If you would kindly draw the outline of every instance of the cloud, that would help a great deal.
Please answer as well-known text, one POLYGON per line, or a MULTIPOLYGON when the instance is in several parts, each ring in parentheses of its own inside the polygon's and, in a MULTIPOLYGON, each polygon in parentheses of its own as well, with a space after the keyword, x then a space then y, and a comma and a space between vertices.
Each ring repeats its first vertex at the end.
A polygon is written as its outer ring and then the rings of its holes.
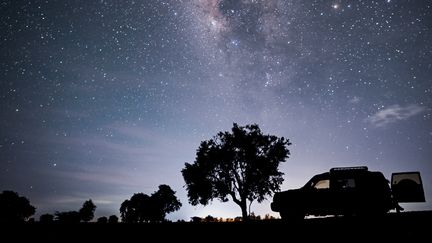
POLYGON ((385 109, 380 110, 371 116, 370 116, 364 120, 377 127, 383 127, 389 124, 404 120, 421 113, 426 110, 426 107, 415 104, 405 106, 395 105, 389 107, 385 109))

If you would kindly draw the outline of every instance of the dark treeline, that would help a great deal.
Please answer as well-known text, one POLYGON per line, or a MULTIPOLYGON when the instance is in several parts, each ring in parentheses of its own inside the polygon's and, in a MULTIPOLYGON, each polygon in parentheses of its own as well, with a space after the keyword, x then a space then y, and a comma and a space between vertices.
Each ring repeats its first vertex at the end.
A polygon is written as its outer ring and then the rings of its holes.
MULTIPOLYGON (((283 137, 263 134, 261 130, 257 124, 241 126, 234 123, 231 131, 220 132, 212 138, 202 142, 197 150, 195 161, 191 163, 186 163, 181 172, 186 186, 189 203, 193 205, 208 205, 212 200, 217 199, 223 202, 231 201, 237 204, 241 209, 242 217, 232 221, 245 221, 262 219, 253 215, 250 208, 254 201, 261 202, 278 190, 283 181, 283 173, 279 171, 279 165, 289 157, 290 152, 287 148, 291 143, 283 137)), ((182 205, 171 188, 167 185, 160 185, 157 191, 149 195, 142 193, 136 193, 122 203, 119 210, 122 222, 135 223, 164 222, 166 215, 180 209, 182 205)), ((0 195, 0 222, 25 222, 35 213, 36 209, 27 198, 19 196, 17 192, 5 191, 0 195)), ((44 214, 40 216, 40 222, 46 223, 50 222, 71 223, 88 222, 93 220, 96 207, 91 198, 83 203, 82 207, 77 211, 56 212, 52 214, 44 214)), ((96 221, 101 224, 118 222, 118 216, 112 215, 108 217, 101 217, 96 221)), ((193 217, 191 221, 210 222, 219 221, 215 218, 209 216, 203 219, 193 217)))
MULTIPOLYGON (((159 190, 155 192, 150 196, 143 193, 136 193, 131 198, 126 200, 121 204, 120 211, 121 217, 123 222, 130 223, 157 222, 164 222, 167 214, 179 210, 182 205, 175 195, 175 192, 167 185, 160 185, 159 190)), ((34 218, 30 218, 36 213, 36 207, 30 204, 30 200, 13 191, 3 191, 0 195, 0 223, 12 223, 35 222, 34 218)), ((74 224, 91 222, 94 218, 94 213, 97 207, 90 198, 83 203, 82 207, 77 211, 69 211, 61 212, 57 211, 53 214, 42 214, 39 218, 39 222, 44 224, 53 223, 63 223, 74 224)), ((115 214, 108 217, 101 217, 96 220, 97 223, 116 223, 120 220, 115 214)))
MULTIPOLYGON (((149 196, 143 193, 136 193, 131 198, 124 201, 120 206, 121 221, 125 223, 133 223, 168 222, 165 218, 166 214, 178 210, 181 206, 181 202, 175 197, 175 193, 168 185, 160 185, 158 190, 149 196)), ((34 218, 30 218, 36 213, 36 208, 32 205, 28 199, 12 191, 3 191, 0 195, 0 223, 12 223, 35 222, 34 218)), ((97 207, 90 198, 83 203, 82 207, 77 211, 55 212, 53 215, 48 213, 40 215, 39 222, 43 224, 60 223, 76 224, 77 223, 86 223, 94 220, 94 213, 97 207)), ((239 222, 243 221, 243 217, 227 218, 220 218, 209 215, 205 217, 192 216, 188 222, 197 223, 206 223, 239 222)), ((99 224, 111 224, 119 222, 119 218, 115 214, 108 217, 104 216, 97 218, 95 222, 99 224)), ((257 216, 252 212, 249 219, 253 221, 268 220, 275 220, 276 218, 267 213, 264 217, 257 216)), ((187 222, 178 219, 178 223, 187 222)))

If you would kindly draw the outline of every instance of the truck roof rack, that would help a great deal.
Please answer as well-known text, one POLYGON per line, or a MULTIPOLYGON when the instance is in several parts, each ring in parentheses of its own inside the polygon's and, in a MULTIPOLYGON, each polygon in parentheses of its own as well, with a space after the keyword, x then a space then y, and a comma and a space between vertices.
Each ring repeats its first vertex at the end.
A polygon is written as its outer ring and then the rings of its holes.
POLYGON ((353 167, 338 167, 332 168, 331 167, 330 172, 335 172, 352 171, 368 171, 368 167, 366 166, 357 166, 353 167))

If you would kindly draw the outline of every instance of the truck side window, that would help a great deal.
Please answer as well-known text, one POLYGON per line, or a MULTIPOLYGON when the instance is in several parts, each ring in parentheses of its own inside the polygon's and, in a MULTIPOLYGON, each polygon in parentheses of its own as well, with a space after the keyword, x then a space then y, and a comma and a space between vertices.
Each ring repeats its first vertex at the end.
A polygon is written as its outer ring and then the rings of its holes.
POLYGON ((316 189, 329 189, 329 180, 327 179, 323 180, 321 180, 316 183, 313 187, 316 189))
POLYGON ((339 179, 335 180, 335 189, 349 189, 354 188, 356 187, 355 180, 350 178, 351 179, 339 179))

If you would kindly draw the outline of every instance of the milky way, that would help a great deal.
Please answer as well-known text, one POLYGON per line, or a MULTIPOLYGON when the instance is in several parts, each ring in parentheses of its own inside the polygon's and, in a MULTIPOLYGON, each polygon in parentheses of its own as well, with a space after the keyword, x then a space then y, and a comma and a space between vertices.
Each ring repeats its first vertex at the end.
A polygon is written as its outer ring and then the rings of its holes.
MULTIPOLYGON (((301 186, 313 175, 337 166, 367 165, 370 169, 382 171, 387 178, 395 171, 421 171, 425 185, 427 203, 404 205, 409 209, 431 209, 432 141, 432 44, 432 7, 429 1, 308 1, 260 0, 132 1, 127 0, 73 1, 9 1, 0 2, 0 126, 0 190, 14 190, 28 197, 38 209, 37 214, 76 209, 90 197, 96 202, 98 216, 117 214, 121 202, 137 192, 152 193, 159 184, 169 184, 177 193, 184 206, 179 212, 170 215, 170 219, 188 219, 193 216, 235 217, 241 213, 234 203, 215 203, 207 207, 187 205, 186 193, 180 171, 186 162, 193 162, 200 141, 211 138, 219 131, 228 130, 234 121, 240 124, 257 123, 267 133, 290 138, 292 156, 280 168, 285 174, 282 190, 301 186)), ((267 202, 252 205, 252 210, 261 215, 272 213, 267 202)))

